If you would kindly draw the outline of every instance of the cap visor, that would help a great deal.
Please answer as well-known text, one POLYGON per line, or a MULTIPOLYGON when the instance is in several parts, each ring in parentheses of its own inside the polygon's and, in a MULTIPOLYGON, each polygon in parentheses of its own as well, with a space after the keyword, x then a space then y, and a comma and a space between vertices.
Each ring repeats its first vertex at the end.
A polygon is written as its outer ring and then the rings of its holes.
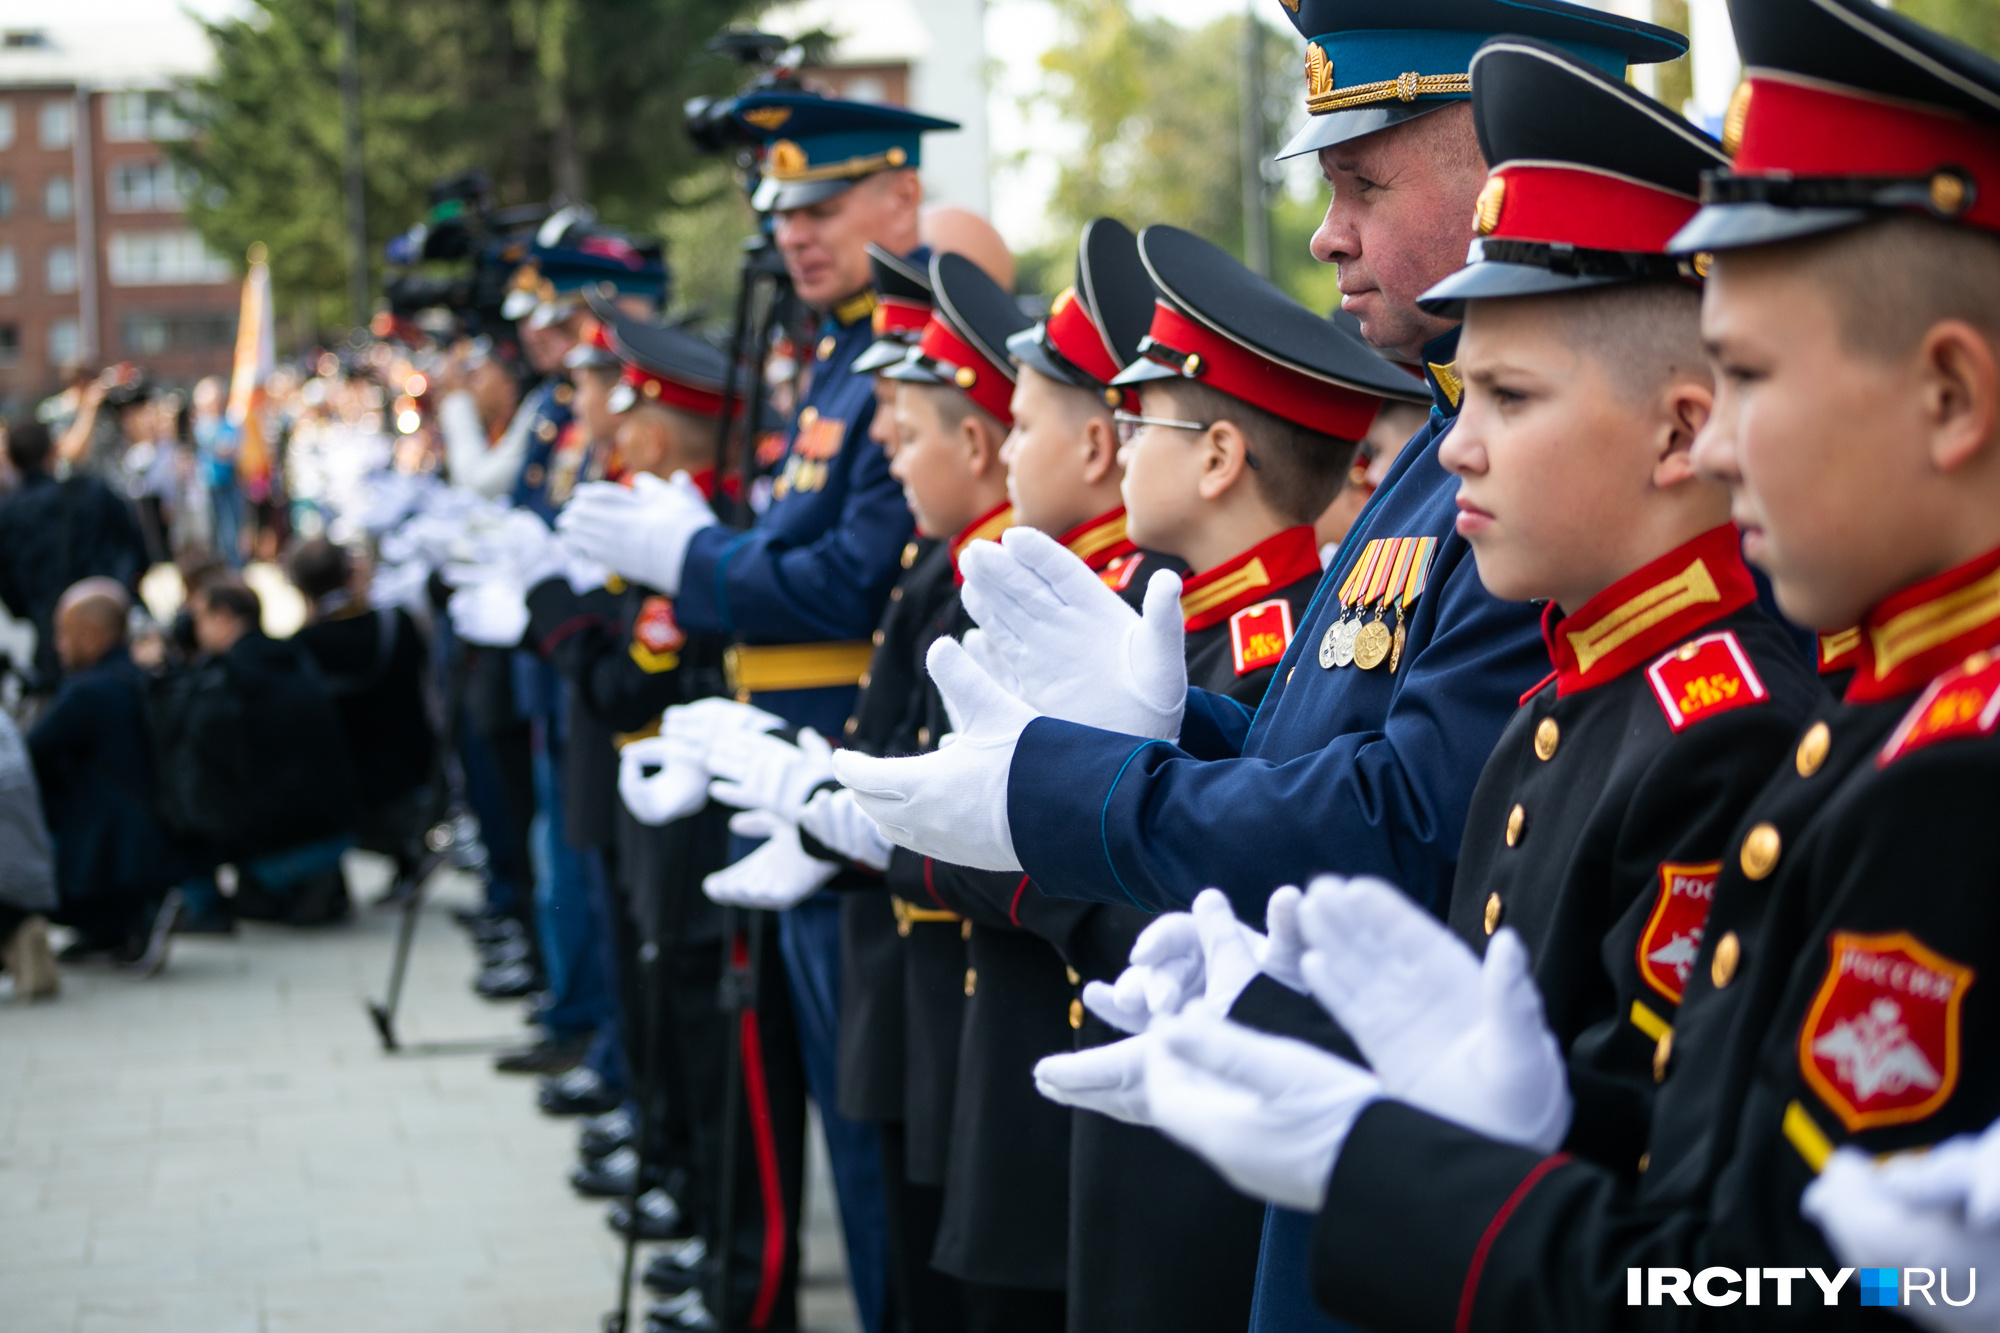
POLYGON ((874 342, 855 358, 851 368, 854 373, 873 373, 900 362, 908 353, 909 345, 892 338, 884 338, 874 342))
POLYGON ((631 385, 621 382, 613 388, 607 400, 607 410, 613 414, 621 414, 630 410, 637 402, 637 394, 631 385))
POLYGON ((913 359, 906 359, 894 363, 879 372, 882 377, 900 382, 937 385, 951 383, 923 364, 913 359))
POLYGON ((1275 156, 1279 160, 1314 152, 1354 140, 1465 100, 1461 98, 1445 98, 1425 102, 1405 103, 1393 102, 1312 116, 1275 156))
POLYGON ((1862 224, 1879 214, 1864 209, 1789 209, 1761 203, 1704 206, 1668 243, 1669 253, 1684 254, 1761 246, 1845 229, 1862 224))
POLYGON ((1461 318, 1468 300, 1559 294, 1617 285, 1623 280, 1604 276, 1563 275, 1535 265, 1485 261, 1467 266, 1437 283, 1418 298, 1417 304, 1425 313, 1448 318, 1461 318))
POLYGON ((1086 380, 1073 368, 1060 364, 1048 354, 1038 335, 1041 325, 1015 333, 1007 339, 1007 351, 1019 363, 1058 383, 1073 387, 1089 389, 1097 387, 1094 383, 1086 380))
POLYGON ((781 212, 809 206, 835 197, 853 187, 860 178, 845 178, 815 181, 783 182, 767 176, 760 182, 752 200, 753 209, 758 212, 781 212))
POLYGON ((1176 380, 1183 377, 1172 368, 1142 356, 1124 368, 1111 382, 1114 386, 1127 386, 1162 380, 1176 380))

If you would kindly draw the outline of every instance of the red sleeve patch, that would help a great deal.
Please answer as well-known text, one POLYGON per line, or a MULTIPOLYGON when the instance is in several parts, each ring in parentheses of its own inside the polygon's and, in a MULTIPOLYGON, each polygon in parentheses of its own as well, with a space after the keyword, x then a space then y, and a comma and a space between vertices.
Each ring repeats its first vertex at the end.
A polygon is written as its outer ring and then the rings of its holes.
POLYGON ((1935 953, 1906 932, 1871 935, 1836 932, 1829 938, 1829 967, 1798 1037, 1798 1053, 1803 1079, 1851 1132, 1923 1119, 1942 1107, 1955 1090, 1960 1068, 1960 1013, 1963 997, 1975 978, 1974 970, 1935 953))
POLYGON ((1720 861, 1697 864, 1662 863, 1658 869, 1660 880, 1655 906, 1637 946, 1636 961, 1641 978, 1663 997, 1679 1005, 1687 979, 1700 948, 1721 867, 1720 861))
POLYGON ((1765 701, 1770 696, 1732 630, 1724 630, 1698 636, 1654 661, 1647 669, 1648 679, 1673 731, 1677 733, 1694 722, 1717 713, 1765 701))
POLYGON ((1114 591, 1121 592, 1126 590, 1144 560, 1144 553, 1135 551, 1125 556, 1114 559, 1099 574, 1100 580, 1114 591))
POLYGON ((1933 680, 1907 713, 1877 756, 1878 769, 1911 752, 1942 740, 1990 735, 2000 723, 2000 659, 1981 651, 1933 680))
POLYGON ((678 664, 678 649, 687 641, 673 614, 671 600, 655 594, 644 599, 632 626, 630 656, 644 670, 650 674, 671 669, 678 664))
POLYGON ((1260 668, 1274 665, 1282 659, 1294 633, 1290 605, 1285 598, 1275 598, 1236 611, 1229 620, 1235 674, 1240 676, 1260 668))

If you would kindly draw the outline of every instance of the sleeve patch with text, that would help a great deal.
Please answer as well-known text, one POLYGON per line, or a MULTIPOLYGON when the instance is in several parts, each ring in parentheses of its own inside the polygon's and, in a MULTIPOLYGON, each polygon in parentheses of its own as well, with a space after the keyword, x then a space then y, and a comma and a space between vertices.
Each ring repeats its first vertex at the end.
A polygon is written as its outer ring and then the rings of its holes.
POLYGON ((1229 620, 1235 674, 1241 676, 1260 668, 1274 665, 1282 659, 1293 635, 1291 608, 1287 599, 1275 598, 1246 607, 1234 613, 1229 620))
POLYGON ((1698 636, 1655 660, 1647 669, 1647 677, 1674 733, 1708 716, 1767 700, 1769 695, 1748 656, 1732 631, 1722 630, 1698 636))

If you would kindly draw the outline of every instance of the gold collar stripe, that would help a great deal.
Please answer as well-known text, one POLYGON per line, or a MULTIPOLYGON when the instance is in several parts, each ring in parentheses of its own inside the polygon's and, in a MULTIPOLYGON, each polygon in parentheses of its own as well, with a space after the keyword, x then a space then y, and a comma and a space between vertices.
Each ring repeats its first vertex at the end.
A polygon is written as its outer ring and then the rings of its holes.
POLYGON ((1427 363, 1428 367, 1450 405, 1455 408, 1459 406, 1463 393, 1463 382, 1454 362, 1445 364, 1435 363, 1427 363))
POLYGON ((1068 549, 1081 559, 1087 560, 1099 552, 1126 540, 1126 515, 1122 514, 1086 530, 1068 544, 1068 549))
POLYGON ((871 318, 878 305, 878 295, 871 289, 867 289, 837 304, 832 312, 838 322, 845 326, 851 325, 865 318, 871 318))
POLYGON ((1423 75, 1410 70, 1393 79, 1332 89, 1308 96, 1306 104, 1309 113, 1315 115, 1392 100, 1409 103, 1421 96, 1469 94, 1471 90, 1471 74, 1423 75))
POLYGON ((973 541, 982 540, 997 540, 1000 535, 1015 525, 1015 517, 1013 509, 1009 507, 980 524, 969 532, 965 533, 954 549, 962 550, 973 541))
POLYGON ((1580 672, 1587 672, 1602 658, 1667 619, 1695 605, 1721 601, 1721 595, 1703 560, 1698 558, 1680 573, 1631 598, 1585 629, 1565 632, 1565 637, 1575 652, 1580 672))
POLYGON ((1834 661, 1857 647, 1860 641, 1861 630, 1859 626, 1829 634, 1822 634, 1819 638, 1822 664, 1834 661))
POLYGON ((1868 630, 1873 655, 1875 679, 1880 680, 1902 663, 2000 617, 2000 569, 1969 585, 1899 614, 1882 625, 1868 630))
POLYGON ((1246 565, 1206 586, 1184 595, 1180 601, 1184 618, 1191 618, 1226 602, 1245 592, 1267 586, 1272 582, 1261 557, 1253 557, 1246 565))

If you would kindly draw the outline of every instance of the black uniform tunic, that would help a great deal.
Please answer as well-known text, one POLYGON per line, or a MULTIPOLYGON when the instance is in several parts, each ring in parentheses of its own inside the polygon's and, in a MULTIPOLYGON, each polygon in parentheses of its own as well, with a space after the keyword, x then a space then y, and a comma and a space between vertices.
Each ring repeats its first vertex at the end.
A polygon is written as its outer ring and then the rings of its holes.
POLYGON ((1638 1184, 1595 1162, 1504 1147, 1394 1102, 1363 1112, 1334 1171, 1315 1235, 1315 1294, 1330 1312, 1365 1324, 1410 1329, 1694 1327, 1733 1320, 1768 1327, 1898 1326, 1887 1311, 1861 1308, 1850 1294, 1828 1307, 1809 1281, 1783 1306, 1766 1280, 1757 1306, 1627 1305, 1627 1267, 1841 1267, 1798 1207, 1800 1194, 1836 1144, 1880 1155, 1983 1129, 2000 1111, 2000 1066, 1973 1058, 2000 1039, 2000 993, 1976 983, 2000 964, 2000 846, 1991 835, 1991 794, 2000 778, 2000 745, 1993 733, 2000 668, 1989 652, 2000 640, 1992 588, 2000 587, 2000 550, 1893 596, 1871 613, 1847 701, 1823 703, 1723 846, 1714 899, 1673 1027, 1655 1046, 1661 1080, 1638 1184))

